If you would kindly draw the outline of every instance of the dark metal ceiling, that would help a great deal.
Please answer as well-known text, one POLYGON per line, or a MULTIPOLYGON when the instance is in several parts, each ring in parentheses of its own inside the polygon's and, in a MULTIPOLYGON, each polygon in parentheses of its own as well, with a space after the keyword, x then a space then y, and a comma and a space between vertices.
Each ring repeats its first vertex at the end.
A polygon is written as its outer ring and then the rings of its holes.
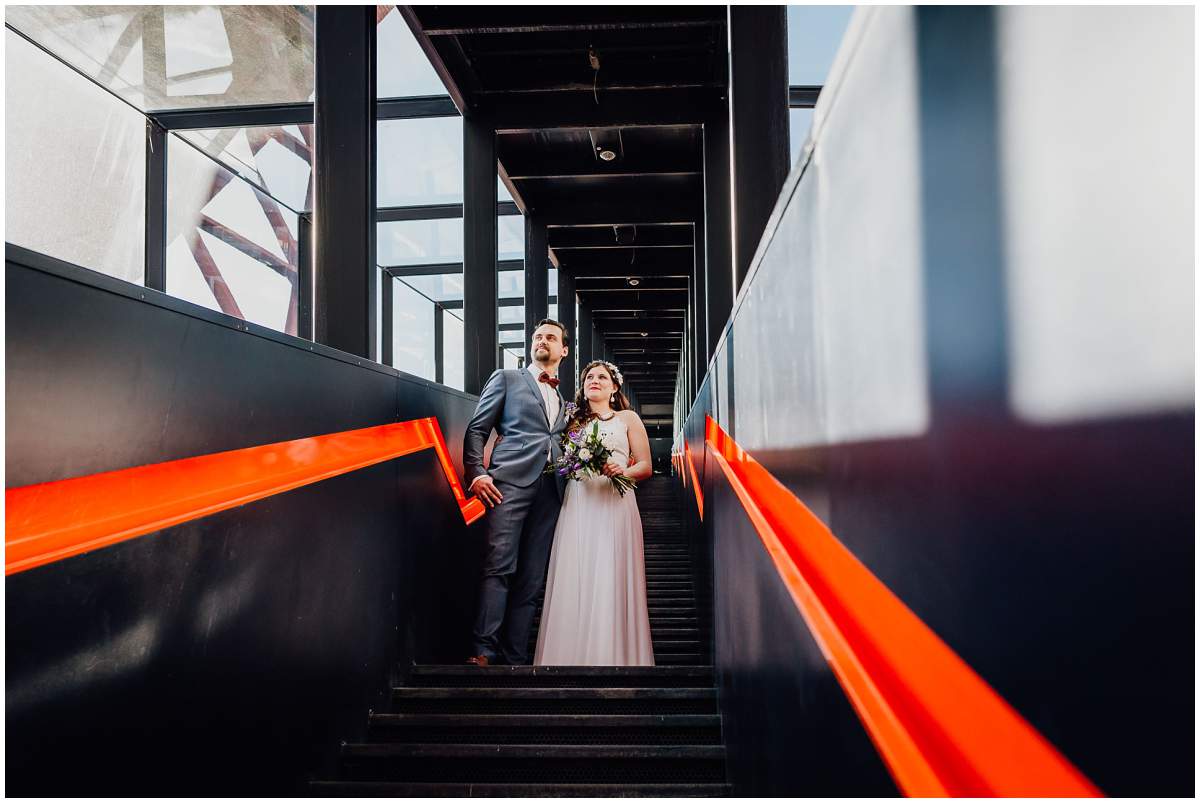
POLYGON ((463 112, 490 117, 496 130, 499 169, 521 209, 547 223, 551 261, 575 276, 577 292, 644 404, 671 403, 687 319, 689 279, 694 265, 694 224, 703 213, 703 159, 701 127, 712 98, 726 90, 725 7, 450 7, 403 7, 402 12, 463 112))

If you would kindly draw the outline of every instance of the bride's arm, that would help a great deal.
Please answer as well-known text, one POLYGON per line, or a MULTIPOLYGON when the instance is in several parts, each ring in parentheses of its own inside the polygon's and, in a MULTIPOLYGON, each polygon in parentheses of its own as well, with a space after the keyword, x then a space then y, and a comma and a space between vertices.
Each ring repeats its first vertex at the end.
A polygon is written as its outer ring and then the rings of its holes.
POLYGON ((628 436, 630 447, 630 456, 632 463, 623 473, 627 476, 637 481, 641 481, 651 477, 653 473, 652 460, 647 431, 639 416, 631 410, 619 413, 623 416, 628 429, 628 436))

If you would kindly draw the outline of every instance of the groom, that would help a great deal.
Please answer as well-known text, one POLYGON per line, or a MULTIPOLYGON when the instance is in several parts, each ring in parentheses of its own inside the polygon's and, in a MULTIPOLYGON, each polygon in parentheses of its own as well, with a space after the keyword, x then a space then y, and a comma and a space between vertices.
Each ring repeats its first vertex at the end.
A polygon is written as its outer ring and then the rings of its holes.
POLYGON ((466 662, 477 665, 527 663, 528 642, 538 595, 545 583, 551 544, 562 501, 563 483, 555 477, 542 474, 548 459, 559 456, 559 437, 566 423, 565 403, 558 389, 557 367, 568 352, 568 335, 563 324, 549 319, 541 320, 532 335, 529 368, 495 370, 482 391, 474 416, 467 425, 463 454, 465 478, 470 490, 491 508, 484 521, 487 544, 473 644, 474 655, 466 662), (486 472, 483 466, 483 449, 493 428, 500 434, 486 472))

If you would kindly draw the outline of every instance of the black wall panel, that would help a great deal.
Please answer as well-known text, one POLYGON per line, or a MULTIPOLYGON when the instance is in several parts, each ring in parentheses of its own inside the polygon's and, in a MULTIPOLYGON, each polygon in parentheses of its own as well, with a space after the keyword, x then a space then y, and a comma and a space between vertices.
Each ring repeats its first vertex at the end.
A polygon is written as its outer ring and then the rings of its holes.
MULTIPOLYGON (((10 577, 6 580, 6 775, 10 792, 27 795, 298 794, 310 776, 331 776, 339 742, 363 736, 368 709, 384 705, 392 676, 416 660, 449 661, 464 655, 479 566, 469 549, 481 531, 464 525, 434 451, 427 450, 10 577)), ((433 415, 439 419, 456 462, 473 397, 85 271, 10 248, 7 261, 7 470, 9 487, 433 415)))

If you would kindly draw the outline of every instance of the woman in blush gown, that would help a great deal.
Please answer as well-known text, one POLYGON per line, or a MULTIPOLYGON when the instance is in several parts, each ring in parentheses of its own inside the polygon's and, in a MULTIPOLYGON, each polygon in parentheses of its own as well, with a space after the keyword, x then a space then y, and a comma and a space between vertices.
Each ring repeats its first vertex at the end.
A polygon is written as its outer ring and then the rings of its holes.
POLYGON ((604 666, 654 666, 647 602, 642 525, 634 490, 620 496, 608 477, 620 473, 638 481, 652 476, 652 468, 648 437, 644 426, 621 391, 623 378, 614 364, 594 360, 584 368, 575 401, 578 407, 568 424, 568 432, 598 423, 603 442, 613 453, 603 476, 568 482, 552 545, 542 614, 533 663, 537 665, 604 666))

